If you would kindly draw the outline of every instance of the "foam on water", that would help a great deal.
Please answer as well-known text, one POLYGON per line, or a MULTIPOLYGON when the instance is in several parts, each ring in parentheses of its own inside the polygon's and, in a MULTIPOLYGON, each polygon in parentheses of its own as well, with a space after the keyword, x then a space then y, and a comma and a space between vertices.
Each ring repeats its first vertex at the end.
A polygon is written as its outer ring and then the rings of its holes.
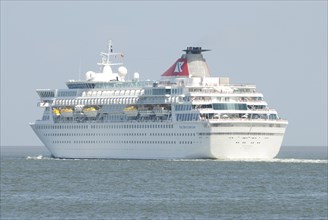
POLYGON ((256 162, 275 163, 307 163, 314 164, 312 163, 319 164, 328 164, 328 160, 316 159, 303 159, 285 158, 281 159, 277 158, 273 159, 181 159, 169 160, 172 161, 179 161, 198 162, 210 161, 225 162, 248 162, 252 163, 256 162))
POLYGON ((27 155, 26 160, 40 160, 45 159, 47 158, 41 155, 37 155, 39 156, 28 156, 27 155))
POLYGON ((96 159, 80 158, 58 158, 50 156, 36 155, 38 156, 28 156, 27 155, 26 160, 57 160, 61 161, 70 160, 107 160, 105 159, 96 159))
POLYGON ((328 160, 314 159, 297 159, 289 158, 291 159, 285 158, 287 159, 273 159, 270 161, 267 162, 273 162, 290 163, 320 163, 327 164, 328 162, 328 160))
MULTIPOLYGON (((281 159, 279 158, 275 158, 273 159, 228 159, 224 160, 220 159, 215 160, 209 159, 179 159, 167 160, 165 161, 169 161, 184 162, 182 161, 191 162, 202 162, 208 161, 229 162, 256 162, 277 163, 299 163, 320 164, 328 164, 328 160, 318 159, 305 159, 285 158, 281 159)), ((26 160, 106 160, 104 159, 65 159, 50 157, 48 156, 38 155, 36 156, 28 156, 27 155, 26 160)))
POLYGON ((67 159, 56 158, 49 156, 38 155, 36 156, 28 156, 27 155, 26 160, 65 160, 67 159))
POLYGON ((216 160, 219 161, 225 161, 229 162, 233 161, 238 162, 259 162, 276 163, 305 163, 328 164, 328 160, 316 159, 303 159, 285 158, 282 159, 276 158, 272 159, 242 159, 224 160, 216 160))

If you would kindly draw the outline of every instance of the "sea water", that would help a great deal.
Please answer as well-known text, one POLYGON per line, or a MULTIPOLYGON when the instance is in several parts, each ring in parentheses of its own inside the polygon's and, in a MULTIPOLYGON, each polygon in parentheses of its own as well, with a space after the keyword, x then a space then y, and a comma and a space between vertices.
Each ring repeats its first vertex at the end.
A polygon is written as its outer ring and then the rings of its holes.
POLYGON ((3 154, 1 158, 1 219, 328 219, 328 213, 328 171, 327 148, 313 148, 285 148, 274 160, 244 161, 198 160, 119 160, 55 159, 46 154, 9 155, 3 154))

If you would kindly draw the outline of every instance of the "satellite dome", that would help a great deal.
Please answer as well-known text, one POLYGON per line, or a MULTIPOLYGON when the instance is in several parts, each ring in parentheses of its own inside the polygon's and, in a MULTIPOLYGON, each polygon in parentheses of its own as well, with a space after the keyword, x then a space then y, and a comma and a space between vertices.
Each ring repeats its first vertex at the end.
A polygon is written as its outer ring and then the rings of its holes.
POLYGON ((86 76, 86 80, 92 80, 95 76, 95 72, 91 71, 89 71, 85 74, 86 76))
POLYGON ((139 81, 140 76, 138 72, 135 72, 133 76, 133 79, 137 81, 138 79, 139 81))
POLYGON ((103 73, 108 74, 112 74, 112 70, 110 66, 109 65, 105 65, 103 68, 103 73))
POLYGON ((118 68, 118 72, 119 76, 124 78, 127 74, 127 68, 123 66, 121 66, 118 68))

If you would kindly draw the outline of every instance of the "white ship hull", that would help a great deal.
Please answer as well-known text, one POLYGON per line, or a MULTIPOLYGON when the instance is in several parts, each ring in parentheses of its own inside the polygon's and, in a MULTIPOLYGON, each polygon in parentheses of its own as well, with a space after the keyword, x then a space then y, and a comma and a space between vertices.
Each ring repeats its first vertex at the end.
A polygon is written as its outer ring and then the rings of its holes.
POLYGON ((94 123, 79 125, 72 124, 62 125, 31 124, 32 128, 54 157, 61 158, 97 158, 120 159, 182 159, 186 158, 239 159, 272 159, 277 155, 280 149, 285 128, 254 128, 249 133, 249 127, 239 128, 220 128, 212 127, 205 123, 195 122, 187 123, 141 123, 137 125, 136 123, 120 123, 108 125, 101 123, 94 123), (133 129, 133 126, 143 128, 141 129, 133 129))

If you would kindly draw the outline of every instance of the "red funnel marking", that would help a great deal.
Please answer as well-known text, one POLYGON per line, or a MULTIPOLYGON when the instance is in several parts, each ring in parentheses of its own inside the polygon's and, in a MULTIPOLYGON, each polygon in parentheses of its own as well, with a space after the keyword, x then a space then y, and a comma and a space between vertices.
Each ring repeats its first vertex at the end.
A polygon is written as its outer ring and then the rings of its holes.
POLYGON ((187 61, 187 59, 183 58, 181 58, 177 60, 166 72, 161 75, 163 76, 189 76, 189 71, 187 61))

